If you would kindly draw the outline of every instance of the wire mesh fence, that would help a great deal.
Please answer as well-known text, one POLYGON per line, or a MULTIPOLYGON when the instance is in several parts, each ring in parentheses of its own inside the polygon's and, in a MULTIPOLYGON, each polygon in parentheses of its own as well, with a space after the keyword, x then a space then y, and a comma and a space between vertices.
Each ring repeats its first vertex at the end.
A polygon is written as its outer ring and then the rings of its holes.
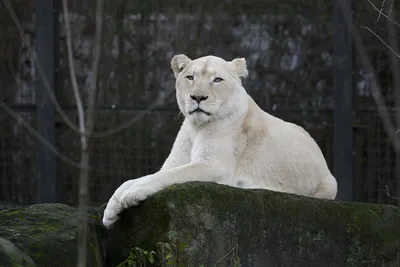
MULTIPOLYGON (((193 58, 208 54, 217 55, 229 60, 238 57, 246 57, 250 76, 243 84, 248 92, 263 109, 279 117, 303 126, 319 144, 331 169, 333 162, 332 136, 333 132, 333 89, 332 84, 331 21, 332 3, 326 0, 306 1, 223 1, 218 3, 197 0, 185 1, 120 1, 106 1, 99 81, 100 96, 97 100, 95 132, 105 132, 91 141, 91 162, 90 197, 92 205, 103 204, 123 181, 155 172, 159 169, 168 154, 182 121, 175 100, 173 75, 169 65, 173 54, 184 53, 193 58)), ((0 114, 0 124, 3 129, 0 133, 0 206, 27 205, 35 202, 37 197, 37 176, 40 171, 37 164, 37 139, 25 124, 35 129, 38 123, 34 80, 38 70, 30 50, 35 47, 35 1, 13 1, 12 6, 24 32, 22 40, 8 8, 0 7, 0 69, 1 99, 11 108, 15 116, 3 109, 0 114)), ((395 203, 384 190, 388 188, 393 195, 400 194, 400 182, 399 159, 386 133, 372 97, 370 86, 362 66, 358 62, 354 74, 355 79, 354 132, 355 147, 354 178, 356 200, 383 203, 395 203)), ((54 121, 56 151, 59 155, 56 161, 57 201, 73 205, 77 204, 79 170, 72 162, 78 163, 80 156, 79 135, 66 124, 63 117, 57 112, 54 121)), ((74 65, 79 86, 85 100, 90 76, 95 24, 94 1, 70 1, 69 16, 72 32, 74 65)), ((67 117, 76 124, 78 120, 76 105, 72 92, 65 38, 64 15, 59 14, 59 30, 57 36, 59 52, 56 87, 51 89, 67 117)), ((391 71, 387 68, 389 55, 382 43, 367 32, 363 32, 363 38, 379 78, 387 104, 393 117, 400 116, 395 107, 400 105, 395 99, 396 90, 391 71)), ((356 24, 368 25, 372 28, 387 27, 383 22, 375 23, 376 11, 369 5, 360 5, 357 9, 356 24)))

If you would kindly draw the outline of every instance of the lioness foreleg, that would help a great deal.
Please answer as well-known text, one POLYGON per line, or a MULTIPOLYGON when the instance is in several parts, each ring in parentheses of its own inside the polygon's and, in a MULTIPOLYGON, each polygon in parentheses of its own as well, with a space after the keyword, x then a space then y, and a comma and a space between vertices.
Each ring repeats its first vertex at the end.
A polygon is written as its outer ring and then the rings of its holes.
POLYGON ((154 174, 148 175, 137 179, 129 180, 124 183, 118 188, 110 199, 104 212, 103 223, 108 229, 118 218, 118 215, 122 210, 132 206, 136 206, 139 202, 144 200, 151 195, 174 184, 183 183, 193 181, 200 181, 226 183, 231 178, 232 173, 224 168, 221 168, 222 164, 211 163, 198 161, 173 168, 160 171, 154 174))

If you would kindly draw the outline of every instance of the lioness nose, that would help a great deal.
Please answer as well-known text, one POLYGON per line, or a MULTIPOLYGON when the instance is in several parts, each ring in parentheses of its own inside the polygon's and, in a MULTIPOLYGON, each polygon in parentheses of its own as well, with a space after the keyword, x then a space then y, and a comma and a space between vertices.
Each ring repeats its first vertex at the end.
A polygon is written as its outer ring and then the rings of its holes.
POLYGON ((200 103, 202 101, 207 99, 208 97, 209 96, 204 96, 190 95, 190 97, 198 103, 200 103))

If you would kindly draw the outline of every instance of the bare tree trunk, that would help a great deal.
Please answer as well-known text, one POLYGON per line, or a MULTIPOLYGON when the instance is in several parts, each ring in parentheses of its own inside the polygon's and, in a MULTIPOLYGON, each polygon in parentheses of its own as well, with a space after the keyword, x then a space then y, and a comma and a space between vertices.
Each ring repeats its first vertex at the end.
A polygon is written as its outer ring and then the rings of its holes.
POLYGON ((65 25, 69 66, 73 90, 78 109, 79 127, 81 139, 81 158, 79 184, 78 226, 78 236, 77 267, 86 267, 87 259, 88 219, 87 213, 89 196, 88 191, 90 164, 90 138, 94 128, 95 110, 97 84, 97 80, 99 64, 101 48, 102 19, 103 11, 103 0, 98 0, 96 6, 96 26, 92 70, 87 100, 88 102, 88 109, 86 113, 83 109, 82 99, 81 99, 73 63, 72 39, 69 21, 68 5, 67 0, 63 0, 64 16, 64 21, 65 25))
POLYGON ((79 188, 79 196, 78 219, 79 223, 78 236, 78 267, 86 267, 87 257, 88 219, 87 212, 89 196, 88 188, 89 182, 90 145, 91 135, 94 129, 95 121, 95 111, 98 71, 101 52, 102 26, 103 20, 102 21, 103 9, 103 0, 97 0, 96 7, 96 27, 94 47, 92 69, 92 76, 90 80, 90 85, 88 95, 88 109, 86 113, 86 127, 85 132, 87 133, 86 140, 86 147, 82 145, 81 154, 81 164, 83 168, 81 168, 79 188))
POLYGON ((84 148, 82 146, 81 153, 81 165, 82 167, 80 171, 79 184, 79 196, 78 219, 78 267, 85 267, 87 260, 87 238, 88 234, 87 217, 88 190, 89 166, 90 155, 88 147, 84 148))

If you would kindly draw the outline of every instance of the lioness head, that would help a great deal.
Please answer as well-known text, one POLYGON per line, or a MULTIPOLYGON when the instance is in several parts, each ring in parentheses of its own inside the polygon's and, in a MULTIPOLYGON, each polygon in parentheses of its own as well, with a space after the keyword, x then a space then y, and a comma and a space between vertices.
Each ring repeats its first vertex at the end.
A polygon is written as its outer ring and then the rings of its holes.
POLYGON ((196 124, 202 124, 216 119, 220 119, 230 115, 247 107, 247 102, 246 93, 241 83, 241 78, 247 77, 248 73, 245 58, 238 58, 231 61, 226 61, 221 58, 213 56, 207 56, 192 60, 182 54, 173 57, 171 61, 171 67, 174 73, 176 80, 176 95, 178 104, 181 111, 190 121, 196 124))

